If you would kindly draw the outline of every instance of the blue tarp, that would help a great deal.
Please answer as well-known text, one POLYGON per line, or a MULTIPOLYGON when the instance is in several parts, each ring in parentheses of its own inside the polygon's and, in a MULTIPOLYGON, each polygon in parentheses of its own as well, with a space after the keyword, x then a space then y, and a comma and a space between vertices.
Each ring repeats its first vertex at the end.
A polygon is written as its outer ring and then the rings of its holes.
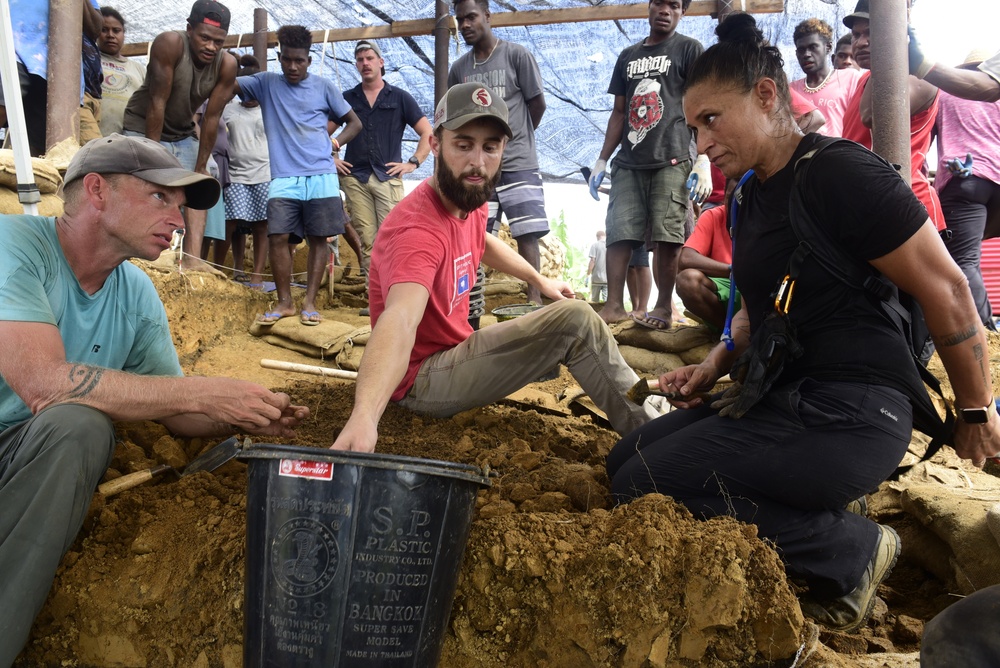
MULTIPOLYGON (((616 57, 626 47, 648 36, 647 20, 625 20, 494 29, 500 38, 524 45, 536 56, 544 81, 547 110, 536 135, 541 170, 547 181, 578 180, 580 166, 591 166, 599 153, 613 100, 606 92, 616 57)), ((314 30, 383 25, 393 21, 433 18, 435 3, 431 0, 305 0, 277 3, 223 0, 232 11, 231 35, 253 32, 253 8, 266 7, 271 31, 284 24, 300 24, 314 30)), ((434 93, 433 67, 434 39, 430 36, 378 40, 385 59, 387 81, 410 92, 428 116, 432 118, 434 93)), ((782 46, 790 79, 801 78, 791 38, 795 25, 814 15, 833 25, 836 38, 847 32, 840 20, 852 11, 856 0, 786 0, 784 13, 757 16, 771 42, 782 46)), ((168 4, 143 0, 117 0, 116 6, 125 17, 127 42, 147 42, 166 29, 183 28, 191 4, 186 0, 168 4)), ((353 43, 314 45, 312 73, 330 78, 346 90, 360 82, 353 60, 353 43)), ((490 1, 491 11, 498 12, 573 8, 626 3, 573 0, 537 0, 533 2, 490 1)), ((714 43, 715 20, 705 16, 683 18, 678 31, 699 39, 706 47, 714 43)), ((452 42, 451 61, 469 49, 460 38, 452 42)), ((430 174, 429 162, 413 175, 421 178, 430 174)), ((268 68, 279 69, 272 51, 268 68)), ((416 137, 408 132, 407 140, 415 143, 416 137)), ((252 51, 249 44, 240 50, 252 51)))

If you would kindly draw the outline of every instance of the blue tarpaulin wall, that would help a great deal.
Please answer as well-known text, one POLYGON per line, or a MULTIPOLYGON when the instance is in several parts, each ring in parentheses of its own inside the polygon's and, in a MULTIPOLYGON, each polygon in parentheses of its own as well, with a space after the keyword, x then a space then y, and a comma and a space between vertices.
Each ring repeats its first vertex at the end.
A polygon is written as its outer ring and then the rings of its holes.
MULTIPOLYGON (((622 20, 493 29, 500 38, 526 46, 535 56, 543 76, 547 110, 537 133, 537 145, 542 174, 549 181, 580 180, 579 167, 592 165, 600 151, 613 99, 606 93, 612 69, 620 51, 649 35, 647 20, 622 20)), ((400 20, 428 19, 434 17, 435 3, 430 0, 303 0, 277 3, 223 0, 232 12, 231 34, 253 33, 253 9, 266 7, 270 31, 284 24, 301 24, 312 30, 377 26, 400 20)), ((385 58, 386 81, 410 92, 431 119, 434 99, 434 39, 430 35, 377 40, 385 58)), ((847 32, 841 19, 853 10, 855 0, 785 0, 785 12, 778 14, 763 14, 756 16, 770 40, 782 47, 790 80, 803 77, 794 57, 793 30, 800 21, 816 15, 834 27, 835 38, 847 32)), ((151 41, 160 31, 184 28, 190 5, 188 0, 168 4, 143 0, 104 0, 115 5, 125 18, 127 42, 151 41)), ((352 43, 314 44, 312 73, 332 79, 344 90, 360 82, 354 63, 352 43)), ((491 12, 501 12, 573 8, 626 3, 576 0, 537 0, 533 2, 490 1, 491 12)), ((707 16, 682 18, 678 31, 696 38, 707 47, 714 43, 715 20, 707 16)), ((451 62, 468 49, 460 38, 450 47, 451 62)), ((415 177, 426 177, 431 171, 429 162, 416 171, 415 177)), ((273 50, 269 58, 269 69, 278 70, 273 50)), ((409 130, 405 141, 415 143, 417 137, 409 130)), ((251 44, 244 44, 239 51, 253 52, 251 44)))

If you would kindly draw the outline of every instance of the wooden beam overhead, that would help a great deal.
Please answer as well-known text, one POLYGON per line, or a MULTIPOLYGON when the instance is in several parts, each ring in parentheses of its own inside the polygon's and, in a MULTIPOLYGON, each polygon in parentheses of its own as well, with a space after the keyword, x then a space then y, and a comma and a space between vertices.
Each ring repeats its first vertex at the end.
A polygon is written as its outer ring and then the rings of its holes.
MULTIPOLYGON (((496 28, 565 23, 643 19, 648 18, 648 2, 616 5, 514 12, 497 12, 491 14, 491 25, 496 28)), ((377 26, 312 31, 313 43, 332 42, 350 42, 365 39, 382 39, 431 35, 435 24, 435 18, 400 21, 377 26)), ((743 0, 747 12, 755 14, 768 13, 779 13, 784 11, 784 0, 743 0)), ((714 15, 717 4, 716 0, 693 0, 686 15, 691 16, 714 15)), ((253 43, 254 33, 238 35, 229 35, 225 42, 225 48, 250 47, 253 43)), ((120 53, 124 56, 140 56, 148 54, 149 42, 125 44, 120 53)), ((267 34, 268 48, 277 46, 276 32, 272 31, 267 34)))

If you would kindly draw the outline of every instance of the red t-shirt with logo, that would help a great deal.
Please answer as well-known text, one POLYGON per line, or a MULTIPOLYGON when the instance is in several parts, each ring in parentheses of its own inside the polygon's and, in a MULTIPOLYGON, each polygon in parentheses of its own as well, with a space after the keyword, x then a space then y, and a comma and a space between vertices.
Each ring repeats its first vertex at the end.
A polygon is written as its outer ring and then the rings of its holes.
POLYGON ((377 233, 372 253, 369 277, 369 306, 373 328, 385 309, 385 303, 390 287, 400 283, 415 283, 423 286, 429 291, 429 299, 422 319, 418 326, 406 373, 390 399, 398 402, 408 392, 423 361, 434 353, 454 347, 468 338, 473 331, 469 321, 469 294, 476 281, 476 271, 485 250, 487 204, 473 211, 463 220, 449 214, 434 189, 425 180, 386 216, 377 233))

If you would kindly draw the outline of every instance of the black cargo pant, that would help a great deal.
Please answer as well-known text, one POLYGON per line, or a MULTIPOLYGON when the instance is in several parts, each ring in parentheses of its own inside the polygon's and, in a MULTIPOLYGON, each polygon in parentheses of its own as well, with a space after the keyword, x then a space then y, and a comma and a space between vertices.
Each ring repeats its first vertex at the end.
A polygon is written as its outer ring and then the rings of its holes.
POLYGON ((616 499, 623 503, 648 493, 666 494, 688 507, 695 516, 708 518, 725 514, 758 526, 760 537, 773 541, 785 563, 789 577, 806 582, 817 597, 836 598, 856 588, 874 552, 879 532, 876 523, 843 509, 848 502, 875 489, 895 470, 907 449, 913 427, 910 403, 903 393, 883 386, 804 379, 773 389, 741 419, 721 417, 709 407, 674 411, 641 427, 619 441, 608 456, 607 467, 616 499))

